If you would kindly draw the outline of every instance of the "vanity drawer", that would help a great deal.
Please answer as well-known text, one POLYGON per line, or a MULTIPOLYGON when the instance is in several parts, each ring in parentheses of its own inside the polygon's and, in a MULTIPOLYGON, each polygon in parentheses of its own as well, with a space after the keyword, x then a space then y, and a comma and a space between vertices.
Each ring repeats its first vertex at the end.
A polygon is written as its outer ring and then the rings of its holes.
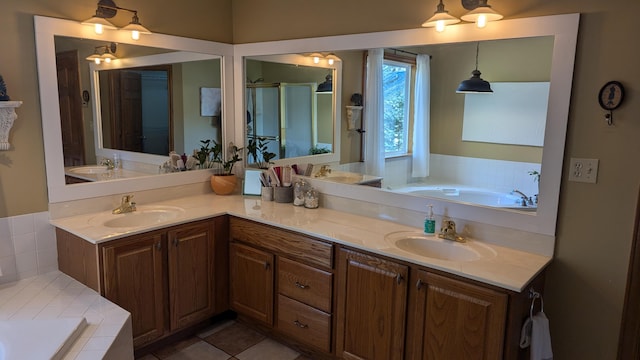
POLYGON ((307 263, 321 266, 330 269, 333 267, 333 244, 315 239, 305 235, 289 231, 243 219, 232 217, 230 219, 230 235, 232 240, 252 244, 271 251, 301 260, 307 263))
POLYGON ((314 347, 326 352, 331 352, 331 315, 282 295, 278 295, 278 313, 277 328, 284 334, 300 342, 314 347))
POLYGON ((288 297, 327 312, 331 312, 332 286, 332 280, 333 276, 331 273, 290 260, 279 256, 278 261, 278 292, 288 297))

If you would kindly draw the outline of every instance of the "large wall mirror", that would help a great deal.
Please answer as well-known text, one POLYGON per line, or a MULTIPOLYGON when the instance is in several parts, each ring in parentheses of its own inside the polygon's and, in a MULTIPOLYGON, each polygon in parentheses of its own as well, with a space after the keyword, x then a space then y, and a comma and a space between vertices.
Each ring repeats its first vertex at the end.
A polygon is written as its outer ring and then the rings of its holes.
POLYGON ((233 113, 231 70, 232 45, 156 34, 134 41, 115 31, 96 36, 91 28, 69 21, 35 16, 36 38, 49 195, 49 202, 55 202, 204 181, 211 174, 206 170, 167 173, 159 166, 168 160, 169 151, 188 155, 201 146, 200 141, 209 139, 220 142, 233 138, 233 126, 223 126, 226 117, 231 118, 233 113), (93 182, 85 183, 86 179, 93 180, 94 167, 99 167, 102 160, 116 157, 123 165, 122 176, 97 176, 93 182), (93 53, 102 54, 106 51, 114 54, 118 59, 98 64, 84 59, 93 53), (69 181, 76 174, 68 170, 76 170, 83 182, 69 181), (75 81, 77 85, 72 89, 66 85, 75 81), (78 123, 68 123, 68 118, 78 123))
MULTIPOLYGON (((412 173, 412 156, 405 156, 386 160, 383 189, 373 189, 362 186, 327 183, 321 189, 325 193, 424 212, 426 203, 434 204, 439 214, 547 235, 555 236, 555 228, 579 15, 571 14, 545 17, 499 21, 484 29, 478 29, 472 24, 451 26, 443 33, 422 29, 237 45, 234 58, 236 79, 246 79, 240 55, 246 58, 269 55, 332 53, 342 60, 341 103, 348 104, 351 93, 363 92, 363 67, 368 49, 383 48, 390 58, 415 58, 419 54, 431 55, 430 107, 429 175, 417 180, 412 173), (472 111, 468 107, 478 97, 498 97, 511 92, 511 85, 524 94, 533 86, 542 88, 535 97, 543 100, 525 101, 525 105, 533 107, 539 118, 534 126, 516 125, 503 126, 492 124, 485 125, 503 133, 500 140, 484 139, 482 134, 474 134, 466 118, 472 111), (457 191, 450 191, 449 184, 458 191, 461 179, 475 178, 476 182, 468 186, 497 188, 511 196, 508 206, 494 206, 475 199, 462 199, 457 191), (475 64, 477 48, 479 52, 478 66, 485 78, 495 84, 495 95, 456 94, 455 89, 461 81, 469 78, 475 64), (414 183, 444 185, 444 196, 407 185, 414 183), (538 194, 538 204, 523 206, 516 203, 522 197, 514 189, 533 198, 538 194)), ((340 133, 341 152, 339 156, 341 165, 357 170, 360 157, 359 134, 343 129, 340 133)), ((242 97, 247 102, 247 96, 237 90, 246 83, 236 81, 236 99, 242 97)), ((236 134, 241 134, 243 122, 236 119, 236 134)), ((508 116, 516 124, 520 120, 516 113, 508 116)), ((236 102, 236 117, 242 105, 236 102)), ((346 114, 346 109, 339 109, 338 114, 346 114)), ((338 115, 338 122, 346 122, 338 115)))

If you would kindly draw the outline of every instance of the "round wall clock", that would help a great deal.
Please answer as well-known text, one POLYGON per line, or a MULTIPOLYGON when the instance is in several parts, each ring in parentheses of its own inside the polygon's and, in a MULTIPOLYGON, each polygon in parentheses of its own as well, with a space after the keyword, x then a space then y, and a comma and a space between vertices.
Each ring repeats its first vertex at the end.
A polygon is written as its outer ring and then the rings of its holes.
POLYGON ((623 101, 625 93, 624 87, 620 82, 616 81, 609 81, 602 87, 599 93, 598 98, 599 103, 602 108, 610 112, 604 116, 608 124, 608 125, 612 125, 613 119, 613 111, 619 107, 623 101))
POLYGON ((618 108, 622 102, 624 98, 624 87, 620 82, 616 81, 610 81, 603 86, 600 91, 598 97, 600 105, 603 109, 611 111, 618 108))

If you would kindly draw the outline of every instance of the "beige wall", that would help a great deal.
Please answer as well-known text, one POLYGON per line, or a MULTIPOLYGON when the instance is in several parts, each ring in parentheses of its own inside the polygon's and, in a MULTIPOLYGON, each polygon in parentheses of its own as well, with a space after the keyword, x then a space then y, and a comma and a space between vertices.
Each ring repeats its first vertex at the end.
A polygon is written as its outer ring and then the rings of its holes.
MULTIPOLYGON (((640 69, 637 64, 640 51, 633 38, 640 2, 633 0, 523 0, 517 1, 491 0, 490 4, 509 18, 582 12, 565 159, 567 164, 570 157, 598 158, 601 162, 597 185, 566 182, 569 169, 565 165, 561 194, 555 259, 548 272, 545 299, 545 310, 550 319, 556 359, 614 359, 616 352, 640 172, 635 160, 640 157, 640 123, 635 116, 640 110, 633 86, 640 77, 640 69), (598 106, 596 95, 604 82, 615 79, 622 81, 629 88, 626 102, 615 114, 615 127, 605 126, 603 111, 598 106)), ((436 3, 432 0, 328 0, 319 2, 235 0, 163 2, 161 7, 156 0, 133 0, 125 5, 139 9, 142 23, 157 32, 235 43, 409 28, 417 27, 434 12, 436 3), (230 16, 233 12, 233 34, 230 16)), ((10 136, 12 150, 0 153, 0 218, 46 210, 47 204, 42 137, 33 36, 33 14, 80 20, 92 15, 96 2, 64 0, 2 0, 0 69, 13 99, 26 102, 18 111, 19 117, 10 136)), ((450 12, 457 15, 463 13, 460 2, 450 0, 445 3, 450 12)), ((122 16, 120 25, 128 20, 122 16)))

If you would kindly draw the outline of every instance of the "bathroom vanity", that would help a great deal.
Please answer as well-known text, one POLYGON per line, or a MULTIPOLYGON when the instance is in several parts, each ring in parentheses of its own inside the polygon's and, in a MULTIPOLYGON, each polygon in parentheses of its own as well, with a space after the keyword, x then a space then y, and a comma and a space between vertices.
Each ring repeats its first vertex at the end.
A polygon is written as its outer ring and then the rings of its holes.
MULTIPOLYGON (((241 320, 318 358, 408 359, 449 357, 488 359, 513 359, 525 356, 518 346, 521 326, 529 311, 528 289, 542 290, 544 269, 551 258, 493 245, 484 245, 492 251, 470 261, 431 258, 402 250, 385 239, 385 233, 416 232, 415 228, 329 209, 308 209, 238 196, 219 196, 211 194, 172 200, 147 206, 154 209, 183 209, 176 217, 136 226, 122 219, 136 215, 101 213, 80 215, 53 220, 57 230, 60 269, 132 313, 134 345, 138 350, 228 310, 234 310, 241 320), (120 221, 98 223, 113 216, 120 221)), ((477 246, 477 241, 469 239, 468 246, 477 246)))

